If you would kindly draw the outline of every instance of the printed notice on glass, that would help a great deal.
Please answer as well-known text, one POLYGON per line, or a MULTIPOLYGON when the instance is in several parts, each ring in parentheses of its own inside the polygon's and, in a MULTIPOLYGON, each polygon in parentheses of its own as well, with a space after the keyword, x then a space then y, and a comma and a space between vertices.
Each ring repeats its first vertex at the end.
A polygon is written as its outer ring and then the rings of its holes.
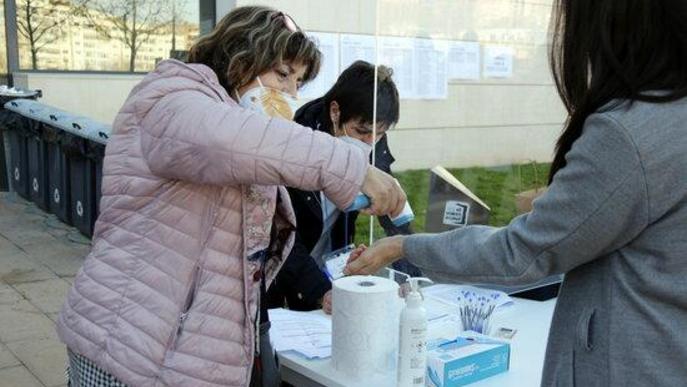
POLYGON ((450 41, 448 45, 448 54, 447 59, 448 65, 448 76, 450 79, 469 80, 479 80, 480 76, 480 43, 474 42, 450 41))
POLYGON ((322 61, 319 75, 313 80, 303 86, 302 90, 299 91, 299 97, 307 99, 312 99, 321 97, 333 86, 337 79, 339 74, 339 36, 335 33, 311 32, 306 34, 318 43, 319 48, 322 53, 322 61))
POLYGON ((368 35, 342 34, 340 36, 340 71, 343 71, 353 63, 358 60, 366 61, 370 63, 374 63, 376 58, 376 40, 374 36, 368 35))
POLYGON ((447 57, 448 42, 444 40, 421 39, 419 38, 414 40, 414 66, 415 98, 422 99, 446 99, 448 94, 447 88, 448 82, 446 57, 447 57))
POLYGON ((484 76, 490 78, 510 78, 513 74, 513 64, 514 50, 512 47, 498 46, 486 46, 484 49, 484 76))
POLYGON ((446 201, 443 219, 443 224, 450 226, 463 226, 467 225, 468 221, 469 212, 470 206, 468 203, 457 201, 446 201))
POLYGON ((416 98, 415 88, 416 84, 415 80, 414 59, 415 38, 397 37, 382 37, 380 44, 380 63, 393 68, 393 79, 396 84, 401 98, 408 99, 416 98))

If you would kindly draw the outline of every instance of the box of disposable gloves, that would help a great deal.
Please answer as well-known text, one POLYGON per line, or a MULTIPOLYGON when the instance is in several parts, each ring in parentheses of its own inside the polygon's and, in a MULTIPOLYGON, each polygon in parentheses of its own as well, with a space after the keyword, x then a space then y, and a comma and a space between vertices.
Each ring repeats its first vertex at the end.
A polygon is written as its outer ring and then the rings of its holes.
POLYGON ((453 387, 464 386, 500 373, 506 372, 509 368, 510 354, 510 345, 506 342, 501 341, 470 331, 462 332, 455 340, 438 339, 428 343, 427 370, 427 386, 436 387, 453 387))

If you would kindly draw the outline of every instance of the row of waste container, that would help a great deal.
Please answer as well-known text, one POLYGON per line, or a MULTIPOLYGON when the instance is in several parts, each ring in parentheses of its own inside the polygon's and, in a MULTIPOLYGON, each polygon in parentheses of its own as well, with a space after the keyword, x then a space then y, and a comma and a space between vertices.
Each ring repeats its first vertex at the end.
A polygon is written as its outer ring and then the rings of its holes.
POLYGON ((73 114, 38 102, 34 98, 7 98, 0 121, 8 147, 8 176, 12 190, 22 197, 32 201, 43 210, 53 213, 63 222, 73 226, 88 237, 92 236, 100 200, 104 151, 111 132, 110 126, 85 117, 81 117, 73 114))

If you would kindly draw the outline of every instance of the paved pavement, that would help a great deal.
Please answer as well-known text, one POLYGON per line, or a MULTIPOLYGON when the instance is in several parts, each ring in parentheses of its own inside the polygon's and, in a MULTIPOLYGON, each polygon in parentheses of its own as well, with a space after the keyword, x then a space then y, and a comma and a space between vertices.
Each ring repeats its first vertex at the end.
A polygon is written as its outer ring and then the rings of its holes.
POLYGON ((60 343, 54 329, 54 323, 72 281, 90 248, 89 241, 72 228, 61 223, 53 215, 49 215, 14 194, 1 192, 0 197, 0 387, 53 387, 66 385, 65 372, 66 354, 64 345, 60 343))

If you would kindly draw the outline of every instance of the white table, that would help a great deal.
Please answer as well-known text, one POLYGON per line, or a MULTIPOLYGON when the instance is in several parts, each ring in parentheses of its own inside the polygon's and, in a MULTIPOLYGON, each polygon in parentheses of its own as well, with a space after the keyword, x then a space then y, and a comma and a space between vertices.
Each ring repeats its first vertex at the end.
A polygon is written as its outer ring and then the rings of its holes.
MULTIPOLYGON (((497 311, 492 318, 492 328, 505 327, 518 329, 511 342, 510 370, 506 372, 470 385, 476 387, 538 387, 540 383, 548 334, 556 299, 543 302, 514 298, 514 304, 497 311)), ((364 380, 355 380, 340 374, 332 367, 330 359, 308 360, 298 354, 288 352, 279 354, 282 380, 298 387, 367 387, 371 386, 382 387, 393 387, 396 383, 396 374, 379 374, 364 380)), ((430 326, 429 339, 440 337, 454 338, 458 326, 430 326)), ((429 299, 425 304, 427 309, 446 308, 446 305, 429 299)))

